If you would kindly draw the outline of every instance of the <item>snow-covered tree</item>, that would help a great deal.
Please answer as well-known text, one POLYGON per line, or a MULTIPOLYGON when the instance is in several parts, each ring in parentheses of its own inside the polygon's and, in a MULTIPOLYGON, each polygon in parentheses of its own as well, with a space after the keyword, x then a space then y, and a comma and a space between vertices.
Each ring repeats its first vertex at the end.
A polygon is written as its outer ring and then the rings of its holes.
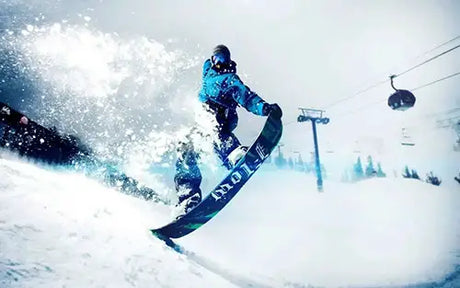
POLYGON ((376 172, 373 165, 372 157, 369 155, 367 159, 367 164, 365 172, 366 177, 372 177, 376 175, 376 172))
POLYGON ((425 181, 428 183, 438 186, 442 183, 441 179, 434 175, 432 171, 429 171, 431 172, 427 174, 427 177, 425 181))
POLYGON ((323 179, 327 179, 327 173, 324 165, 322 163, 320 166, 321 172, 323 179))
POLYGON ((460 172, 458 176, 459 177, 454 177, 454 178, 460 185, 460 172))
POLYGON ((300 154, 300 152, 297 159, 297 160, 295 164, 296 168, 294 168, 298 171, 302 171, 301 172, 305 171, 306 167, 305 168, 305 164, 300 154))
POLYGON ((274 158, 274 162, 277 168, 278 167, 279 169, 283 169, 285 168, 287 164, 287 160, 284 157, 282 152, 279 152, 278 156, 274 158))
POLYGON ((407 165, 406 164, 404 171, 402 175, 404 178, 412 178, 412 175, 407 165))
POLYGON ((378 162, 377 165, 377 169, 376 176, 379 177, 386 177, 386 173, 383 172, 380 162, 378 162))
POLYGON ((358 157, 357 162, 354 164, 353 169, 352 180, 357 181, 357 180, 361 180, 364 176, 364 172, 362 166, 360 157, 358 157))

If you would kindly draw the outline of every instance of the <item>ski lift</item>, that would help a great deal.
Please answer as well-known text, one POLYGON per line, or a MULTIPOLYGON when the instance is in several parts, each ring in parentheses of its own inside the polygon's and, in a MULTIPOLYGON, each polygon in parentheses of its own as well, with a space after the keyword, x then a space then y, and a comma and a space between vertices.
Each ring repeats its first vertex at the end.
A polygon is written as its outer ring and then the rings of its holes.
POLYGON ((416 99, 412 92, 411 92, 407 90, 397 89, 394 87, 393 80, 396 76, 397 75, 391 75, 390 78, 392 88, 396 91, 389 97, 388 102, 388 104, 393 110, 404 111, 414 106, 416 99))
POLYGON ((415 146, 415 143, 412 138, 409 132, 406 128, 403 127, 402 130, 401 141, 401 145, 406 146, 415 146))

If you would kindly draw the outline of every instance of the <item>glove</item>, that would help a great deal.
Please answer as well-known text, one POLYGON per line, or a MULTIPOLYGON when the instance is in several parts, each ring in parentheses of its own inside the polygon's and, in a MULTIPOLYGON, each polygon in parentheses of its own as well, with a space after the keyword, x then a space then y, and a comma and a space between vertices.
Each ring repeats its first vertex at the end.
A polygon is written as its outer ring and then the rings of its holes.
POLYGON ((278 104, 274 103, 275 104, 271 104, 265 103, 263 107, 262 112, 264 116, 269 116, 267 115, 272 114, 277 117, 280 118, 282 117, 282 111, 278 104))

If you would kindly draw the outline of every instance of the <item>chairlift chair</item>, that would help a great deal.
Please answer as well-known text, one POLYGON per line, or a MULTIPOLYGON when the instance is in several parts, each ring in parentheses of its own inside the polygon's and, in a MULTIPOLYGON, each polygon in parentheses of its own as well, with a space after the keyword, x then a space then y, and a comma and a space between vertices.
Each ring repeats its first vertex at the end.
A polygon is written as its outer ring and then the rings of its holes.
POLYGON ((388 99, 388 105, 394 110, 400 111, 404 111, 414 106, 416 99, 412 92, 408 91, 410 90, 397 89, 394 87, 393 80, 396 76, 397 75, 391 75, 390 78, 392 87, 395 91, 388 99))

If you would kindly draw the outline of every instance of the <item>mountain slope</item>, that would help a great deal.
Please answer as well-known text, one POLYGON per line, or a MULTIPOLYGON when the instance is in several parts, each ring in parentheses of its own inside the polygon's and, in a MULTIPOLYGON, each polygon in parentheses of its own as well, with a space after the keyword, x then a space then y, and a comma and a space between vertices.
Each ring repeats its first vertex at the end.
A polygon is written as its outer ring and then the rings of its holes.
POLYGON ((164 217, 161 212, 164 207, 129 197, 108 189, 95 182, 73 173, 48 171, 23 163, 0 159, 0 287, 176 287, 234 287, 231 283, 212 273, 165 247, 163 243, 150 235, 149 229, 153 219, 164 217))

